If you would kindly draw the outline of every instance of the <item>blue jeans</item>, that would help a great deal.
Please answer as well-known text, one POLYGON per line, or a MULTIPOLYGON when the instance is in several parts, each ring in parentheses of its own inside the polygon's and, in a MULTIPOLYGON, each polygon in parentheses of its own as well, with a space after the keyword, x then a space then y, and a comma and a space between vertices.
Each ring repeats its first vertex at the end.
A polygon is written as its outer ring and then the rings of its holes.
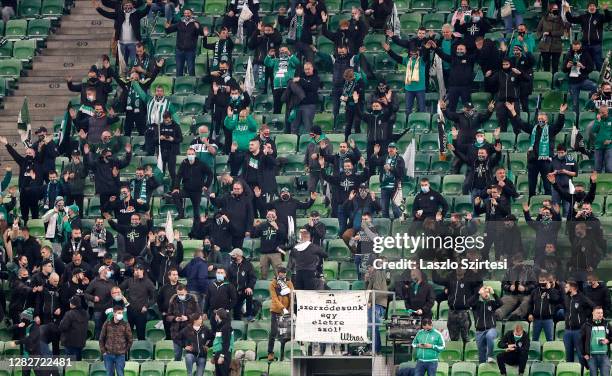
POLYGON ((553 204, 559 204, 562 209, 562 215, 564 216, 566 215, 570 208, 570 202, 568 201, 563 200, 560 195, 556 189, 551 189, 552 200, 553 204))
POLYGON ((123 43, 119 42, 119 48, 121 48, 121 52, 124 58, 125 63, 129 66, 131 63, 136 57, 136 43, 123 43))
MULTIPOLYGON (((516 11, 512 11, 511 15, 503 18, 505 31, 506 34, 511 34, 514 28, 523 23, 523 19, 522 15, 517 13, 516 11), (513 17, 514 19, 514 24, 513 21, 513 17)), ((508 35, 505 37, 507 38, 510 36, 508 35)))
POLYGON ((193 376, 193 364, 196 363, 196 376, 203 376, 206 364, 206 357, 197 357, 193 354, 189 353, 185 355, 185 361, 187 372, 187 376, 193 376))
POLYGON ((423 362, 425 361, 418 360, 416 363, 415 369, 414 376, 424 376, 426 371, 428 376, 435 376, 437 371, 438 363, 437 361, 427 362, 423 362))
POLYGON ((174 358, 175 361, 177 361, 181 360, 183 348, 181 345, 175 342, 173 342, 174 358))
POLYGON ((187 64, 187 72, 189 76, 195 76, 195 50, 183 50, 175 49, 176 65, 176 76, 178 77, 183 76, 184 69, 187 64))
POLYGON ((125 355, 119 355, 107 354, 103 356, 103 359, 107 375, 108 376, 115 376, 115 371, 117 376, 124 376, 125 359, 125 355))
POLYGON ((605 172, 607 173, 612 172, 612 147, 607 149, 595 149, 595 155, 594 153, 595 161, 595 170, 599 173, 605 172))
POLYGON ((584 49, 588 51, 589 52, 597 71, 601 71, 602 65, 603 63, 602 46, 603 45, 599 44, 598 45, 594 45, 586 46, 588 45, 583 45, 584 49))
POLYGON ((610 376, 610 361, 609 357, 605 354, 594 354, 596 355, 591 355, 588 361, 590 373, 591 376, 598 376, 597 371, 599 371, 599 376, 610 376))
POLYGON ((414 99, 416 98, 417 102, 417 112, 426 112, 425 90, 421 91, 406 91, 405 95, 406 97, 406 113, 407 117, 412 112, 414 99))
POLYGON ((574 330, 566 329, 564 335, 563 340, 565 348, 566 358, 566 362, 574 362, 575 356, 574 349, 576 352, 579 360, 582 356, 579 344, 580 344, 581 338, 580 330, 574 330))
POLYGON ((153 19, 154 15, 158 13, 163 11, 164 13, 165 20, 168 22, 172 22, 174 10, 173 4, 171 3, 162 4, 154 2, 151 6, 150 10, 147 17, 150 23, 153 19))
POLYGON ((395 205, 392 201, 393 195, 394 197, 395 190, 387 189, 381 189, 381 198, 382 216, 385 218, 389 218, 389 207, 391 207, 393 218, 398 218, 401 216, 401 212, 398 206, 395 205))
MULTIPOLYGON (((375 314, 374 323, 376 324, 374 330, 375 333, 374 338, 374 345, 373 352, 378 353, 381 349, 380 326, 385 315, 386 309, 385 307, 376 304, 374 308, 374 316, 375 314)), ((370 306, 368 309, 368 319, 369 325, 368 332, 371 332, 372 317, 372 309, 370 306)), ((435 372, 434 374, 430 374, 430 376, 435 376, 435 372)))
POLYGON ((569 91, 572 98, 573 103, 573 107, 576 113, 580 112, 579 105, 579 97, 580 91, 586 91, 590 93, 597 89, 597 85, 592 81, 586 78, 583 82, 574 84, 569 83, 569 91))
POLYGON ((488 357, 493 357, 494 352, 494 345, 497 334, 495 327, 484 331, 476 331, 476 342, 478 351, 479 359, 479 363, 485 363, 488 357))
POLYGON ((544 319, 546 320, 535 319, 533 323, 532 336, 532 341, 539 341, 541 331, 543 330, 547 341, 552 341, 554 332, 554 323, 552 319, 544 319))

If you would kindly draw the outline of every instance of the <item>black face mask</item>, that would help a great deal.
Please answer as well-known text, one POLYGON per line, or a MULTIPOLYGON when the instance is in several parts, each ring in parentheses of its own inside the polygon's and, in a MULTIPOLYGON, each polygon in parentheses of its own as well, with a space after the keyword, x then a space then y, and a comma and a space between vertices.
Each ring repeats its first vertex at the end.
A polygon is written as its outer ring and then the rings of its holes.
POLYGON ((557 9, 553 10, 552 9, 551 14, 555 16, 559 15, 559 10, 555 10, 557 9))
POLYGON ((545 289, 547 287, 547 283, 540 283, 540 287, 543 289, 545 289))
POLYGON ((75 242, 77 243, 81 241, 81 237, 75 237, 73 238, 74 242, 75 242))

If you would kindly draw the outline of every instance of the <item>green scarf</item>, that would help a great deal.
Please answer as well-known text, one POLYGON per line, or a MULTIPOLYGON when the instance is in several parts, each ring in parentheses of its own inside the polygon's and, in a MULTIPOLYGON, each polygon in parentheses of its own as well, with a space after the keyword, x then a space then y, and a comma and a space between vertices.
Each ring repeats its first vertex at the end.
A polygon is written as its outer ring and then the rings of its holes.
POLYGON ((228 44, 228 39, 223 40, 218 40, 215 44, 213 52, 213 69, 218 69, 218 66, 221 61, 229 61, 229 55, 227 46, 228 44))
POLYGON ((139 112, 139 111, 141 107, 141 99, 137 92, 135 91, 131 85, 130 86, 127 96, 126 108, 126 111, 130 111, 139 112))
POLYGON ((318 144, 321 141, 327 139, 327 136, 323 133, 322 133, 317 140, 315 138, 311 138, 310 141, 310 143, 314 144, 318 144))
MULTIPOLYGON (((381 188, 388 189, 394 189, 395 187, 395 177, 390 171, 388 172, 384 170, 384 167, 383 170, 381 181, 381 188)), ((394 169, 397 163, 397 155, 394 157, 388 156, 386 159, 385 164, 389 164, 390 165, 392 170, 394 169)))
MULTIPOLYGON (((549 152, 550 154, 549 135, 549 127, 546 123, 542 128, 541 136, 539 142, 538 159, 549 159, 550 157, 549 152)), ((530 150, 533 150, 535 142, 536 134, 539 124, 533 127, 530 137, 530 150)))

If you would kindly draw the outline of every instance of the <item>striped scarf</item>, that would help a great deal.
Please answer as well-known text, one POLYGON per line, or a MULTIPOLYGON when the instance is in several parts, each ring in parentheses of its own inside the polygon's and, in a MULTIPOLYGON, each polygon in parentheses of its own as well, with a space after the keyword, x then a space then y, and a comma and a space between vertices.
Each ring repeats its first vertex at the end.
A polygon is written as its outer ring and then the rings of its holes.
MULTIPOLYGON (((550 159, 550 151, 549 128, 547 123, 541 128, 541 135, 538 146, 538 159, 545 160, 550 159)), ((537 131, 539 124, 533 127, 530 137, 530 150, 533 150, 534 145, 537 131)))
POLYGON ((163 119, 163 114, 169 110, 169 102, 167 98, 163 97, 159 100, 155 96, 147 105, 147 120, 149 125, 156 124, 161 124, 163 119))
POLYGON ((419 58, 415 59, 409 58, 407 62, 406 69, 405 85, 406 84, 408 85, 414 82, 418 83, 420 78, 420 60, 419 58))
POLYGON ((137 179, 132 179, 130 182, 130 188, 132 196, 133 197, 137 199, 141 199, 145 201, 147 200, 147 196, 146 179, 142 179, 141 181, 140 192, 136 193, 136 187, 137 179))
POLYGON ((303 29, 303 22, 304 18, 303 16, 297 17, 299 16, 294 16, 291 21, 290 24, 288 34, 288 39, 294 41, 298 40, 301 36, 303 29))
POLYGON ((223 61, 229 61, 229 57, 227 45, 228 45, 228 39, 224 39, 226 40, 218 40, 215 44, 213 56, 213 69, 217 69, 220 62, 223 61))

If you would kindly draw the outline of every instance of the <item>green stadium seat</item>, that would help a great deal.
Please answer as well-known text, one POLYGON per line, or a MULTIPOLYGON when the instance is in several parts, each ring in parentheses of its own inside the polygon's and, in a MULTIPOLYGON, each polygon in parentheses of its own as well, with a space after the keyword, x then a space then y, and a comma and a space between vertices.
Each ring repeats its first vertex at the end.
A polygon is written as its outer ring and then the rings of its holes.
POLYGON ((358 278, 357 273, 354 262, 341 262, 339 266, 339 278, 343 280, 357 280, 358 278))
POLYGON ((175 52, 176 44, 176 35, 171 35, 173 36, 168 36, 157 39, 155 43, 155 56, 173 56, 175 52))
MULTIPOLYGON (((140 372, 139 376, 163 376, 165 367, 163 362, 155 360, 157 361, 151 361, 143 362, 140 367, 140 372)), ((173 355, 172 358, 173 360, 173 355)))
POLYGON ((174 95, 189 95, 194 93, 196 89, 197 84, 197 80, 195 77, 185 76, 175 77, 174 84, 174 95))
POLYGON ((469 213, 473 212, 473 204, 469 195, 461 195, 463 196, 458 196, 454 198, 454 202, 453 211, 459 213, 469 213))
POLYGON ((30 230, 30 232, 31 236, 38 237, 44 237, 46 232, 45 229, 44 223, 42 219, 34 219, 32 218, 28 220, 27 224, 30 230))
MULTIPOLYGON (((304 165, 303 161, 304 159, 302 154, 296 154, 294 150, 292 153, 286 156, 286 162, 283 168, 283 173, 287 175, 301 176, 304 172, 304 165)), ((292 136, 291 134, 286 136, 292 136)))
POLYGON ((476 343, 474 341, 470 341, 465 344, 464 356, 464 360, 467 361, 478 361, 478 351, 476 343))
POLYGON ((14 42, 13 49, 13 57, 22 61, 26 62, 31 61, 36 52, 36 40, 19 40, 14 42))
POLYGON ((11 58, 12 56, 13 46, 13 42, 9 41, 6 41, 5 43, 0 46, 0 59, 11 58))
POLYGON ((305 355, 302 350, 302 348, 299 342, 295 341, 289 341, 285 344, 284 353, 284 358, 285 360, 290 359, 294 356, 301 356, 305 355))
POLYGON ((183 103, 182 112, 186 114, 197 114, 203 112, 204 108, 204 103, 207 97, 200 95, 190 95, 185 97, 183 103))
POLYGON ((353 7, 360 8, 361 6, 361 4, 359 0, 343 0, 342 3, 342 8, 340 8, 344 11, 350 11, 353 7))
MULTIPOLYGON (((42 40, 48 37, 50 32, 51 24, 51 19, 35 19, 29 21, 27 34, 30 39, 42 40)), ((63 8, 63 1, 61 1, 62 5, 63 8)))
POLYGON ((278 154, 288 154, 296 152, 297 146, 298 136, 293 134, 280 134, 276 136, 275 141, 278 154))
POLYGON ((5 32, 5 38, 9 40, 19 40, 23 38, 27 35, 27 31, 28 21, 24 19, 14 19, 10 20, 6 23, 5 32))
POLYGON ((243 375, 244 376, 261 376, 262 373, 267 373, 269 368, 269 363, 266 361, 249 361, 244 364, 243 375))
POLYGON ((271 325, 270 321, 259 320, 261 321, 256 321, 249 324, 247 330, 247 339, 256 341, 260 341, 267 340, 269 335, 270 325, 271 325))
POLYGON ((365 37, 364 42, 364 47, 365 45, 367 51, 372 52, 378 52, 383 51, 382 46, 382 44, 386 42, 386 36, 382 34, 369 34, 365 37))
POLYGON ((257 348, 257 344, 255 341, 245 340, 236 340, 234 343, 234 353, 237 351, 241 351, 245 352, 247 351, 251 351, 256 354, 257 348))
POLYGON ((449 306, 448 305, 448 301, 444 300, 446 301, 443 301, 439 302, 438 307, 438 316, 437 314, 438 319, 442 320, 446 320, 448 317, 449 306))
POLYGON ((552 89, 552 72, 539 72, 535 71, 533 78, 533 90, 537 92, 544 92, 552 89))
POLYGON ((412 33, 416 32, 417 29, 421 26, 421 22, 422 14, 417 12, 413 13, 405 13, 400 16, 400 22, 402 30, 408 30, 412 33))
POLYGON ((535 362, 531 364, 530 375, 533 376, 554 376, 555 374, 555 366, 553 363, 545 362, 535 362))
POLYGON ((330 260, 342 261, 343 260, 350 260, 351 256, 351 252, 344 241, 345 240, 339 239, 331 239, 327 241, 327 251, 330 260))
MULTIPOLYGON (((547 90, 544 94, 543 92, 542 100, 541 111, 545 112, 554 113, 558 112, 560 106, 563 102, 563 96, 564 92, 560 91, 551 90, 547 90)), ((547 72, 535 72, 538 73, 549 73, 547 72)))
POLYGON ((106 369, 104 363, 105 362, 99 361, 91 364, 89 372, 89 376, 106 376, 106 369))
POLYGON ((420 135, 418 149, 421 152, 439 152, 439 141, 437 133, 428 133, 420 135))
POLYGON ((556 369, 556 376, 580 376, 581 374, 581 367, 580 363, 576 362, 561 362, 557 364, 556 369))
POLYGON ((23 0, 19 2, 18 9, 18 13, 20 18, 31 19, 36 18, 39 16, 41 8, 41 0, 23 0))
MULTIPOLYGON (((440 13, 428 13, 423 16, 422 22, 423 26, 430 30, 441 30, 446 21, 446 14, 440 13)), ((419 2, 431 3, 431 0, 415 0, 419 2)))
POLYGON ((170 340, 159 340, 155 345, 154 352, 154 356, 155 360, 169 361, 174 359, 174 353, 173 342, 170 340))
POLYGON ((64 374, 64 376, 89 376, 89 369, 90 365, 88 362, 84 361, 72 361, 69 367, 66 367, 64 374))
POLYGON ((291 363, 289 362, 274 362, 270 364, 269 372, 269 376, 291 376, 291 363))
POLYGON ((501 281, 493 280, 485 280, 484 282, 483 280, 483 285, 492 287, 495 293, 498 297, 501 297, 502 293, 502 290, 501 281))
POLYGON ((334 127, 334 119, 333 114, 329 113, 316 113, 314 119, 314 124, 319 125, 324 132, 329 132, 333 131, 334 127))
POLYGON ((519 152, 523 152, 523 153, 527 152, 527 151, 530 146, 530 135, 529 135, 525 133, 521 133, 517 136, 516 145, 516 150, 519 152))
POLYGON ((134 341, 130 350, 130 359, 141 361, 148 360, 152 359, 153 355, 153 344, 147 340, 137 340, 134 341))
MULTIPOLYGON (((556 323, 555 328, 555 339, 559 341, 563 340, 563 338, 565 330, 565 323, 564 321, 560 321, 556 323)), ((601 268, 603 265, 600 264, 599 267, 601 268)))
POLYGON ((151 85, 149 90, 151 94, 154 94, 156 87, 161 86, 164 90, 164 95, 169 96, 172 92, 173 82, 173 78, 169 76, 157 76, 153 83, 151 85))
POLYGON ((579 119, 579 124, 578 126, 581 131, 586 131, 588 125, 596 119, 596 114, 592 112, 588 112, 584 111, 580 113, 579 119))
POLYGON ((463 183, 465 179, 464 175, 446 175, 443 180, 442 187, 442 193, 447 194, 453 195, 457 195, 461 194, 462 190, 463 183))
MULTIPOLYGON (((85 346, 82 351, 82 359, 89 362, 95 361, 100 359, 101 358, 101 354, 98 341, 92 340, 87 340, 85 346)), ((6 353, 6 347, 5 349, 5 355, 6 353)))
POLYGON ((327 286, 328 286, 330 290, 346 290, 346 291, 350 290, 350 285, 351 285, 349 281, 341 280, 330 280, 332 281, 327 281, 327 286))
POLYGON ((354 280, 351 284, 351 290, 355 290, 356 291, 361 290, 365 290, 367 286, 366 285, 365 281, 359 280, 355 281, 354 280))
POLYGON ((50 19, 57 19, 61 17, 63 13, 64 9, 64 0, 43 0, 40 13, 43 18, 50 19))
POLYGON ((247 329, 247 325, 244 321, 238 320, 232 320, 231 324, 233 329, 235 338, 239 339, 243 339, 245 336, 247 329))
POLYGON ((191 9, 192 9, 193 13, 197 14, 201 14, 203 10, 204 2, 203 0, 186 0, 185 3, 185 7, 191 9))
POLYGON ((408 128, 416 132, 429 132, 430 128, 431 120, 431 114, 424 112, 417 112, 409 114, 408 119, 408 128))
MULTIPOLYGON (((254 288, 253 297, 258 300, 262 301, 269 298, 270 297, 269 288, 270 282, 266 280, 258 280, 255 285, 254 288)), ((270 271, 269 274, 271 273, 270 271)))
MULTIPOLYGON (((498 368, 497 364, 489 363, 483 363, 478 365, 478 375, 481 376, 499 376, 500 374, 499 368, 498 368)), ((510 371, 510 369, 507 370, 510 371)))
POLYGON ((165 376, 187 376, 186 365, 184 361, 169 361, 166 365, 166 369, 165 376))
POLYGON ((477 369, 477 365, 475 363, 471 362, 460 362, 453 364, 451 368, 451 375, 454 376, 476 376, 477 369))
POLYGON ((529 360, 532 361, 537 361, 541 360, 541 350, 542 344, 538 341, 531 341, 530 343, 529 356, 529 360))
MULTIPOLYGON (((450 363, 461 362, 463 358, 463 341, 447 341, 444 350, 440 353, 439 358, 442 361, 450 363)), ((453 365, 453 369, 458 363, 453 365)), ((454 376, 454 371, 452 375, 454 376)))
POLYGON ((326 279, 327 280, 332 280, 337 279, 338 275, 339 263, 336 261, 325 261, 323 265, 323 272, 326 279))
POLYGON ((565 357, 565 350, 564 345, 562 341, 550 341, 543 344, 542 353, 542 357, 543 361, 551 361, 555 362, 562 361, 565 357))

